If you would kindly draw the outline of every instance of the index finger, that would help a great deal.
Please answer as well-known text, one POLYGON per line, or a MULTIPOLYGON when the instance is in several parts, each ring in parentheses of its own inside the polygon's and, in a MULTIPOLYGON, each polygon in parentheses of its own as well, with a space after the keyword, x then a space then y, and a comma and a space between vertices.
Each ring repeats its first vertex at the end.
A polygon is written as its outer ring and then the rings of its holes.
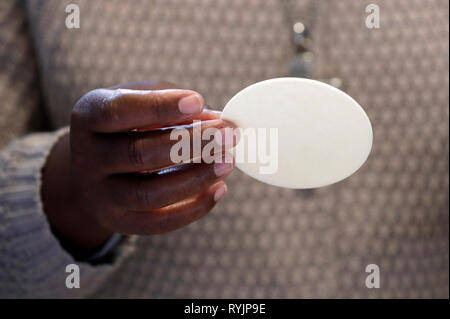
POLYGON ((174 89, 164 90, 98 89, 90 92, 81 98, 74 108, 71 120, 85 126, 88 131, 106 133, 128 131, 135 129, 144 129, 150 127, 158 127, 171 125, 192 119, 197 115, 202 112, 205 104, 203 97, 195 91, 174 89))

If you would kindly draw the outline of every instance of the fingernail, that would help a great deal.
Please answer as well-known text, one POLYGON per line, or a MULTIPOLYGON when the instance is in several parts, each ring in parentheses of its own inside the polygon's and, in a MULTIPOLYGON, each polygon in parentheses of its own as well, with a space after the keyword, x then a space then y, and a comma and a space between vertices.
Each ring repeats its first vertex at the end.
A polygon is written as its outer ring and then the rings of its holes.
POLYGON ((220 200, 226 193, 227 191, 227 187, 225 183, 224 185, 220 187, 220 188, 215 191, 214 196, 214 201, 216 202, 220 200))
POLYGON ((200 113, 202 110, 203 105, 202 104, 202 100, 199 94, 195 93, 181 99, 178 104, 180 112, 186 114, 191 114, 200 113))
POLYGON ((232 171, 233 169, 233 163, 215 163, 214 166, 214 172, 217 177, 223 176, 224 175, 232 171))

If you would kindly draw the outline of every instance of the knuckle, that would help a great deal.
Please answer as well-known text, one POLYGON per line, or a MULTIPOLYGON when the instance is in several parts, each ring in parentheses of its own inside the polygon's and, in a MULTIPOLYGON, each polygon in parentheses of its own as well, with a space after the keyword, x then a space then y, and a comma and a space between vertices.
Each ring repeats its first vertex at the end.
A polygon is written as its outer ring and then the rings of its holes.
POLYGON ((113 120, 114 120, 117 115, 116 110, 116 106, 118 102, 117 102, 122 94, 120 90, 114 90, 112 94, 111 93, 103 96, 98 103, 96 107, 92 109, 92 118, 93 122, 99 125, 102 125, 102 123, 108 123, 113 120))
POLYGON ((150 192, 148 191, 146 187, 144 187, 143 183, 137 182, 133 190, 134 198, 138 206, 142 208, 150 208, 151 206, 152 201, 150 192))
POLYGON ((92 126, 95 127, 101 123, 105 118, 110 119, 110 110, 109 104, 114 100, 110 94, 106 93, 106 89, 96 89, 91 91, 90 91, 81 97, 75 105, 72 111, 71 116, 71 121, 74 123, 82 123, 90 127, 92 126))
POLYGON ((150 91, 148 95, 147 94, 148 103, 152 105, 152 107, 155 111, 155 114, 163 114, 167 112, 167 108, 166 105, 167 103, 163 93, 156 91, 150 91))
POLYGON ((133 139, 129 142, 128 147, 128 159, 131 165, 136 168, 143 167, 144 163, 144 142, 142 139, 138 138, 137 139, 133 139))

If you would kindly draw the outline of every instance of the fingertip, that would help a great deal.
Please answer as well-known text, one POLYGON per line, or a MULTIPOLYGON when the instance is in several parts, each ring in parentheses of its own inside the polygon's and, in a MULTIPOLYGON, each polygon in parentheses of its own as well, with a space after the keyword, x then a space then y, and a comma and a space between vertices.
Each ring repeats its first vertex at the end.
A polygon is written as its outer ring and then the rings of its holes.
POLYGON ((201 113, 205 105, 203 97, 199 94, 195 92, 180 99, 178 103, 178 106, 181 113, 186 114, 194 114, 201 113))
POLYGON ((240 139, 240 131, 238 128, 230 127, 226 126, 217 130, 214 135, 214 140, 219 146, 223 146, 226 149, 236 146, 239 143, 240 139))
POLYGON ((214 202, 218 202, 227 192, 227 185, 223 182, 217 184, 219 184, 215 190, 213 198, 214 200, 214 202))
POLYGON ((233 122, 228 120, 222 119, 222 120, 228 128, 229 127, 234 128, 238 128, 238 126, 233 122))
POLYGON ((205 118, 206 119, 220 119, 222 112, 220 111, 209 109, 206 104, 202 113, 202 114, 205 118))
POLYGON ((215 163, 213 168, 214 170, 214 174, 218 177, 222 177, 229 174, 234 168, 234 163, 229 161, 221 161, 215 163))

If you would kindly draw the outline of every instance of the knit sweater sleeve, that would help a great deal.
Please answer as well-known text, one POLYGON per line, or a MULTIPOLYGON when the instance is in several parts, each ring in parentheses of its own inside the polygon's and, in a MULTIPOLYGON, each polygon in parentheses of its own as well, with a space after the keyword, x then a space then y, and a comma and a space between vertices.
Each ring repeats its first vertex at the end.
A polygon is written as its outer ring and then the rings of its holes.
POLYGON ((15 141, 0 153, 0 298, 44 297, 87 297, 96 290, 133 250, 133 239, 128 238, 116 249, 114 261, 107 264, 94 265, 74 261, 71 255, 63 249, 51 231, 42 207, 40 191, 41 181, 41 170, 52 147, 59 137, 66 133, 68 129, 63 129, 53 133, 31 134, 22 139, 15 141), (67 288, 65 279, 74 272, 66 272, 66 267, 72 264, 77 265, 80 271, 80 288, 67 288))

